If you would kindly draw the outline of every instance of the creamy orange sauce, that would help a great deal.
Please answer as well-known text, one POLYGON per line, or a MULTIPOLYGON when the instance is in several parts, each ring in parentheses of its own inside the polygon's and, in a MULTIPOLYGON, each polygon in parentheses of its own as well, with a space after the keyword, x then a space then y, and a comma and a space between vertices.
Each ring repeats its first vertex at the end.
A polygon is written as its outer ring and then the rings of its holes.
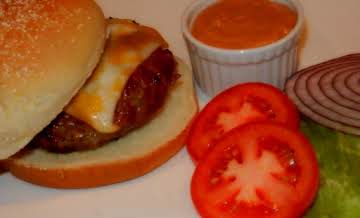
POLYGON ((193 24, 191 31, 194 37, 203 42, 214 47, 230 49, 244 49, 260 47, 276 41, 282 38, 290 32, 297 22, 297 16, 295 12, 285 5, 267 0, 220 0, 220 1, 208 7, 198 15, 193 24))

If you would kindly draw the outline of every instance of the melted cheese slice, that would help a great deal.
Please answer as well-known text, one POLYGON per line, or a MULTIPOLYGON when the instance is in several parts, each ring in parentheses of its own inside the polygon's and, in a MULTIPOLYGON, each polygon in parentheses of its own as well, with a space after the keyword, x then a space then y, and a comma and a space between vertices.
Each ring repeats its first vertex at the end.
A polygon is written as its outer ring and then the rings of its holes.
POLYGON ((97 68, 91 77, 84 86, 65 109, 67 113, 87 123, 99 132, 109 133, 114 132, 120 128, 113 123, 115 108, 123 90, 129 78, 135 70, 137 66, 143 62, 147 58, 159 47, 167 47, 166 43, 157 31, 151 28, 140 25, 130 20, 110 19, 108 24, 109 32, 109 36, 104 53, 97 68))

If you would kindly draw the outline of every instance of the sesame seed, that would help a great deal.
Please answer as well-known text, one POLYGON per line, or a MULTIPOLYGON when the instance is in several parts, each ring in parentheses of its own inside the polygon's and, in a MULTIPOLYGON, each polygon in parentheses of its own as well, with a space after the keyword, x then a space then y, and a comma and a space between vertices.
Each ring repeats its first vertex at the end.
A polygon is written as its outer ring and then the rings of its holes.
MULTIPOLYGON (((33 65, 30 63, 37 61, 43 54, 40 48, 45 42, 48 44, 53 43, 57 44, 61 41, 49 42, 49 35, 58 33, 71 24, 71 17, 78 15, 82 13, 87 15, 85 10, 80 8, 71 11, 56 0, 0 0, 0 80, 10 76, 12 74, 19 77, 23 77, 35 70, 40 71, 34 67, 42 67, 38 64, 33 65)), ((74 27, 78 30, 83 29, 83 24, 79 24, 74 27)))

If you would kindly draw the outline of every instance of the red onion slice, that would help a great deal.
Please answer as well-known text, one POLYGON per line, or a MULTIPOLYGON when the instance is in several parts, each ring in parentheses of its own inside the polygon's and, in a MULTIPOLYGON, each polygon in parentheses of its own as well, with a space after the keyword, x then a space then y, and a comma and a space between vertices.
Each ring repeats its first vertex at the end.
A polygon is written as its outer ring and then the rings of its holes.
POLYGON ((314 112, 324 116, 325 117, 334 121, 348 125, 356 127, 360 127, 360 120, 357 119, 353 119, 338 113, 327 108, 323 106, 318 102, 309 94, 307 86, 306 86, 308 78, 314 73, 317 72, 313 70, 311 71, 306 70, 308 71, 300 71, 297 79, 295 83, 294 90, 298 98, 309 108, 314 112))
POLYGON ((331 68, 337 68, 340 66, 338 65, 337 65, 333 67, 330 66, 326 69, 318 68, 308 79, 306 85, 307 88, 309 93, 313 99, 324 107, 337 113, 350 118, 356 119, 360 119, 360 104, 358 108, 349 108, 342 105, 334 101, 324 94, 320 87, 320 81, 321 77, 332 72, 338 72, 340 73, 355 70, 360 70, 360 65, 359 67, 349 66, 345 66, 340 70, 334 70, 331 68))
POLYGON ((346 98, 342 95, 335 89, 333 85, 334 77, 338 75, 340 73, 342 73, 342 71, 332 71, 326 74, 325 74, 320 78, 319 85, 323 93, 329 98, 333 101, 336 102, 341 105, 348 108, 351 108, 358 111, 360 110, 360 103, 355 102, 351 99, 346 98))
POLYGON ((303 114, 304 114, 313 120, 327 127, 340 131, 356 135, 360 135, 360 129, 342 124, 337 122, 335 122, 323 116, 316 113, 311 110, 304 104, 302 102, 298 97, 295 92, 294 89, 297 78, 299 75, 299 73, 297 73, 289 80, 287 82, 285 86, 285 90, 289 97, 303 114))
POLYGON ((333 81, 333 85, 337 92, 345 98, 350 99, 355 102, 360 103, 360 95, 359 95, 351 89, 349 87, 345 82, 347 77, 354 72, 346 72, 348 73, 339 74, 335 77, 333 81))
POLYGON ((298 107, 301 112, 310 118, 328 127, 348 133, 360 135, 360 104, 352 98, 355 94, 360 100, 360 96, 354 91, 359 89, 360 78, 356 75, 360 73, 360 54, 352 54, 318 64, 300 71, 289 79, 286 84, 285 89, 289 96, 298 107), (340 86, 339 77, 342 81, 343 87, 340 86), (346 98, 342 95, 347 93, 346 98), (344 84, 347 83, 347 88, 344 84))
POLYGON ((348 77, 347 77, 345 82, 346 86, 354 92, 358 94, 360 97, 360 70, 357 70, 359 71, 355 72, 348 77))

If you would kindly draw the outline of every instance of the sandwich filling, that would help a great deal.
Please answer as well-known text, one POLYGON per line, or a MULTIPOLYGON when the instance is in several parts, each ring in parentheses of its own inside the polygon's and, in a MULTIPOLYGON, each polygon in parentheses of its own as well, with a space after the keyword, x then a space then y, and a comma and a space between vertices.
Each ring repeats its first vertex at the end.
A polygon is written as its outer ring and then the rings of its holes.
POLYGON ((69 152, 95 148, 122 136, 135 128, 142 126, 154 116, 164 103, 168 90, 177 79, 176 64, 173 55, 167 48, 167 44, 157 31, 148 27, 142 26, 130 20, 109 19, 109 38, 101 61, 91 77, 60 115, 47 127, 32 140, 31 144, 42 147, 48 150, 58 152, 69 152))
POLYGON ((136 24, 131 21, 122 21, 111 19, 109 22, 109 38, 107 42, 107 46, 99 65, 87 83, 79 92, 69 105, 65 108, 65 112, 86 123, 94 128, 99 132, 112 133, 119 130, 119 126, 113 122, 114 118, 114 113, 116 105, 130 76, 134 73, 136 68, 158 48, 166 48, 166 43, 156 31, 150 28, 136 24))

